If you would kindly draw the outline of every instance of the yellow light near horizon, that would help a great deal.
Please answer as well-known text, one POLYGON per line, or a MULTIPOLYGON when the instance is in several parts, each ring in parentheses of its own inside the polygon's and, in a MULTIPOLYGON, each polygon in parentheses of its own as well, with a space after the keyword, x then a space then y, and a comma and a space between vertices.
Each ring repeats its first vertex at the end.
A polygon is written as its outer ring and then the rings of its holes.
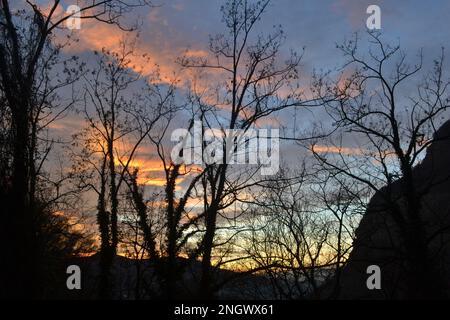
POLYGON ((166 185, 166 180, 164 179, 151 179, 143 177, 144 178, 138 178, 138 181, 137 181, 139 185, 152 186, 159 186, 161 187, 166 185))

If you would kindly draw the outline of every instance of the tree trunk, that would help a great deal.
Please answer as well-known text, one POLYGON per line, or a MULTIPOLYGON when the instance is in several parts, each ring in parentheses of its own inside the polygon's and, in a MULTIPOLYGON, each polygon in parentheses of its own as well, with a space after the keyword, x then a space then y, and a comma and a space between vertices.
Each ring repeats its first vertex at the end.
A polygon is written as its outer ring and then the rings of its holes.
POLYGON ((36 232, 34 224, 34 216, 29 204, 29 172, 27 152, 28 152, 29 129, 27 113, 28 108, 26 102, 12 108, 14 144, 13 157, 13 168, 12 177, 11 194, 7 200, 7 218, 5 222, 7 227, 7 236, 4 243, 15 243, 9 246, 7 262, 8 266, 6 276, 6 293, 13 298, 34 297, 36 292, 36 276, 37 268, 36 261, 37 255, 35 238, 36 232))

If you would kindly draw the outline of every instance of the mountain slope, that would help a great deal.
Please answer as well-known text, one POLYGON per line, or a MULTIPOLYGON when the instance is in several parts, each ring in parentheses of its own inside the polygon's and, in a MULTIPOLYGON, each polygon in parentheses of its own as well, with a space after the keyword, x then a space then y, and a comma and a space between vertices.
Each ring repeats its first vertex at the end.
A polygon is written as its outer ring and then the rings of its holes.
MULTIPOLYGON (((371 200, 364 216, 356 232, 354 247, 347 264, 343 269, 337 298, 344 299, 403 299, 408 297, 405 275, 405 247, 397 227, 388 211, 388 207, 380 193, 388 190, 385 188, 375 195, 371 200), (381 290, 368 290, 366 283, 369 275, 366 268, 371 265, 379 265, 381 272, 381 290)), ((428 240, 429 260, 432 270, 426 277, 432 284, 433 292, 428 293, 430 298, 436 295, 450 297, 450 121, 448 121, 435 133, 435 142, 427 149, 427 153, 423 161, 413 169, 413 175, 416 189, 425 194, 422 201, 421 218, 424 224, 425 232, 428 240)), ((390 191, 392 196, 396 198, 397 203, 402 206, 401 179, 393 184, 390 191)), ((334 285, 329 285, 324 292, 330 294, 334 285)))

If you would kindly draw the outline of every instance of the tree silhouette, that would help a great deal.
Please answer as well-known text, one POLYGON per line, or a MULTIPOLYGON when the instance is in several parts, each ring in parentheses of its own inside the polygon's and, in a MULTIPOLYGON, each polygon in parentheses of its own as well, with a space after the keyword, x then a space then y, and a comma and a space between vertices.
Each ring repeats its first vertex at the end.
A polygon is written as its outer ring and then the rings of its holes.
MULTIPOLYGON (((36 295, 35 284, 37 277, 33 268, 38 262, 34 236, 36 232, 35 202, 36 178, 40 166, 38 160, 38 134, 49 122, 44 116, 55 92, 60 85, 52 85, 49 79, 49 71, 53 68, 59 48, 52 43, 57 30, 64 28, 64 24, 73 14, 57 17, 55 13, 62 1, 57 0, 53 1, 48 14, 29 0, 24 10, 12 11, 9 0, 2 0, 0 15, 0 80, 4 111, 2 121, 6 121, 7 134, 10 150, 6 151, 10 156, 1 166, 8 172, 4 179, 2 193, 5 205, 2 215, 2 243, 13 242, 15 246, 8 246, 2 272, 2 295, 7 294, 13 297, 36 295)), ((93 19, 120 26, 122 14, 130 10, 133 6, 147 4, 143 2, 131 2, 105 0, 101 1, 92 1, 79 9, 83 19, 93 19)), ((42 158, 47 156, 41 154, 42 158)))
MULTIPOLYGON (((421 70, 423 61, 422 52, 419 53, 416 64, 408 64, 405 52, 398 45, 392 46, 383 42, 381 35, 371 31, 368 35, 371 46, 368 58, 364 57, 358 47, 360 38, 356 36, 339 47, 348 59, 346 66, 351 69, 351 75, 331 84, 321 77, 317 78, 315 93, 332 101, 325 104, 328 111, 341 133, 328 147, 337 151, 338 156, 334 157, 321 152, 312 144, 311 149, 318 161, 333 174, 351 179, 365 185, 380 197, 402 239, 401 251, 404 255, 409 298, 421 298, 434 294, 438 295, 435 275, 432 271, 434 267, 429 264, 430 255, 423 217, 423 198, 431 186, 419 186, 413 169, 429 145, 435 142, 434 134, 449 107, 448 89, 449 83, 444 74, 444 51, 434 62, 433 69, 420 83, 414 78, 421 70), (342 137, 347 133, 361 136, 362 143, 353 155, 348 155, 342 145, 342 137), (408 94, 409 104, 405 109, 401 104, 401 96, 405 89, 410 90, 412 86, 415 90, 408 94), (398 193, 394 189, 397 180, 401 181, 398 193), (334 95, 334 99, 330 99, 330 95, 334 95)), ((442 181, 449 178, 445 176, 442 181)))

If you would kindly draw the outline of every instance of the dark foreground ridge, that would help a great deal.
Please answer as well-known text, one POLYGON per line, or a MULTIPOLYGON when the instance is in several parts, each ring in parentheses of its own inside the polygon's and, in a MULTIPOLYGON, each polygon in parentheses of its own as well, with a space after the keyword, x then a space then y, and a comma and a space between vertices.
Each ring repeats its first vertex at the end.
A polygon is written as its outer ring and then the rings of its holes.
MULTIPOLYGON (((397 203, 402 207, 402 178, 391 184, 390 190, 386 187, 380 190, 371 200, 367 210, 356 232, 356 239, 354 243, 354 248, 349 258, 347 265, 343 268, 338 286, 334 283, 328 285, 324 291, 325 295, 340 299, 404 299, 410 297, 406 283, 405 274, 405 243, 401 239, 399 231, 389 212, 389 207, 381 193, 391 194, 397 203), (380 267, 381 275, 381 289, 369 290, 366 283, 369 276, 367 269, 371 265, 376 265, 380 267)), ((450 296, 450 121, 447 121, 435 134, 435 141, 427 150, 426 156, 421 163, 414 168, 413 175, 417 191, 424 194, 420 214, 424 226, 428 251, 428 264, 431 268, 429 274, 424 275, 432 290, 424 295, 430 298, 444 298, 450 296)))

